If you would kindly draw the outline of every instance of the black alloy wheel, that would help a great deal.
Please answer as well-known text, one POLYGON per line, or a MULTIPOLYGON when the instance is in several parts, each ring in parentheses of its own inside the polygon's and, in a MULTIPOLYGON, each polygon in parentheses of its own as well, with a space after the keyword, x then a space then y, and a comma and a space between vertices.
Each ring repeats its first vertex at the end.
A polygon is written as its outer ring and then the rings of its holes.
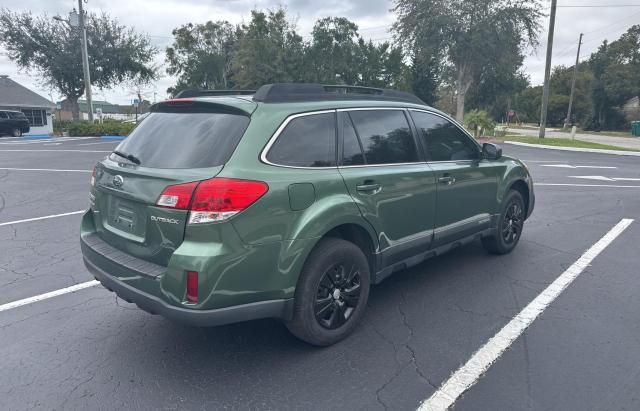
POLYGON ((315 307, 315 316, 320 325, 327 329, 333 330, 340 327, 350 319, 358 305, 360 299, 361 289, 360 273, 356 265, 352 265, 347 269, 344 264, 338 263, 324 273, 318 286, 315 307))
POLYGON ((505 215, 505 217, 502 222, 501 232, 505 243, 510 244, 517 240, 522 231, 523 219, 523 211, 519 202, 518 201, 514 201, 508 205, 505 215))

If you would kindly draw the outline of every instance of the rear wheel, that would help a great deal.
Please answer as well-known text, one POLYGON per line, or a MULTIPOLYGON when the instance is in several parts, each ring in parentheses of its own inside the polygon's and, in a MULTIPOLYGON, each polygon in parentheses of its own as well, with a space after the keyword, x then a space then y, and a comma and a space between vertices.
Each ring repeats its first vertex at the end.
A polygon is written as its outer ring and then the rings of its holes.
POLYGON ((22 135, 22 133, 20 129, 16 128, 12 130, 12 136, 15 137, 21 137, 22 135))
POLYGON ((496 231, 494 235, 482 239, 483 245, 490 253, 497 254, 506 254, 511 252, 517 245, 521 236, 525 219, 524 202, 522 195, 517 190, 511 190, 504 200, 496 231))
POLYGON ((354 330, 366 307, 369 293, 370 277, 368 262, 361 249, 354 244, 341 239, 328 238, 322 240, 311 253, 305 264, 296 288, 293 318, 287 325, 290 331, 301 340, 317 346, 327 346, 342 340, 354 330))

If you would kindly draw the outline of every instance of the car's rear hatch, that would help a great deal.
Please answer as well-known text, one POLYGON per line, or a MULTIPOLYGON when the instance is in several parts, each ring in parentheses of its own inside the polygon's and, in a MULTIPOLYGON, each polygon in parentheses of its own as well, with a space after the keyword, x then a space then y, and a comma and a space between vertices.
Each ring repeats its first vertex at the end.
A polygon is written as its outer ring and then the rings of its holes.
POLYGON ((160 197, 168 186, 211 179, 217 175, 231 155, 249 123, 253 103, 247 101, 234 106, 222 104, 216 99, 203 100, 176 100, 159 104, 153 107, 150 115, 105 159, 96 166, 92 202, 97 233, 104 241, 134 257, 166 266, 174 251, 183 242, 189 211, 156 205, 160 197))

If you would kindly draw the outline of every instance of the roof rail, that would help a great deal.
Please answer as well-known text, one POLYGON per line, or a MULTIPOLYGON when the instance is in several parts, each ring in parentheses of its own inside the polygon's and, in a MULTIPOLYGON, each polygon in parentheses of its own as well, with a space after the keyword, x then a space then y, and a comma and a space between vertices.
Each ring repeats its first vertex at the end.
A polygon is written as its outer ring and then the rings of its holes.
POLYGON ((327 85, 307 83, 279 83, 261 86, 255 93, 253 97, 254 101, 269 103, 301 102, 306 101, 324 101, 347 100, 374 100, 397 101, 406 102, 423 105, 425 104, 421 99, 410 93, 396 90, 346 85, 327 85))
POLYGON ((223 90, 195 89, 187 89, 179 92, 174 98, 187 98, 212 96, 227 96, 248 95, 252 95, 257 91, 253 90, 223 90))

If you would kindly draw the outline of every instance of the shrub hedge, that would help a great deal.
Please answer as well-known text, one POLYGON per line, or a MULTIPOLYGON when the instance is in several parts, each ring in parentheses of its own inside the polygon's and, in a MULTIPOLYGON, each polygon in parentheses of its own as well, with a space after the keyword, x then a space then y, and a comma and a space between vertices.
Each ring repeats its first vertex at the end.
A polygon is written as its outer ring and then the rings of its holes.
POLYGON ((70 136, 95 136, 116 135, 125 136, 129 134, 135 126, 135 124, 115 121, 104 121, 102 124, 98 123, 91 123, 87 121, 61 121, 54 123, 54 132, 62 132, 67 131, 70 136))

